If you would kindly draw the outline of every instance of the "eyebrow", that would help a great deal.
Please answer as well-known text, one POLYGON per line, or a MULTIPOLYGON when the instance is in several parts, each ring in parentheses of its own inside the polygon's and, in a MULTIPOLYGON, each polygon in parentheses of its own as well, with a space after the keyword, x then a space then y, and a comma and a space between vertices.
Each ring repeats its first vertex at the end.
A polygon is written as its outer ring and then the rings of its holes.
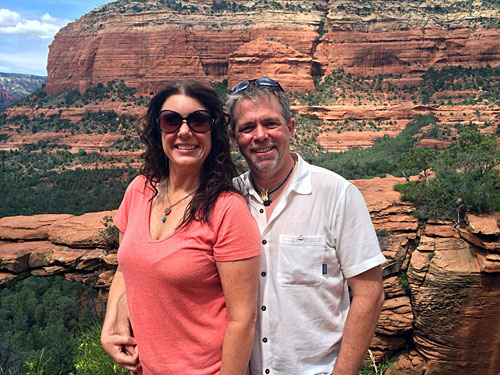
MULTIPOLYGON (((281 120, 279 116, 270 116, 265 118, 260 122, 264 123, 272 121, 275 122, 281 122, 281 120)), ((243 123, 240 123, 236 122, 236 126, 240 126, 239 127, 247 125, 255 124, 257 122, 253 120, 251 120, 243 123)))

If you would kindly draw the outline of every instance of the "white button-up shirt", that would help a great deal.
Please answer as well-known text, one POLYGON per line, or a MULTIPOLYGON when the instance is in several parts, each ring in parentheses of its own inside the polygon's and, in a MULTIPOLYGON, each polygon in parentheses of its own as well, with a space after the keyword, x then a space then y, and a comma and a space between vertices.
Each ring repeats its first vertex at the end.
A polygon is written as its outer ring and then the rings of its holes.
POLYGON ((250 181, 248 172, 240 177, 239 187, 247 201, 248 207, 258 223, 262 237, 261 274, 260 278, 258 316, 255 339, 250 364, 251 374, 296 375, 331 374, 338 352, 349 307, 349 298, 346 280, 383 263, 385 259, 380 250, 377 238, 363 197, 355 186, 340 176, 326 169, 310 165, 298 156, 298 166, 287 189, 281 197, 268 221, 262 200, 250 181))

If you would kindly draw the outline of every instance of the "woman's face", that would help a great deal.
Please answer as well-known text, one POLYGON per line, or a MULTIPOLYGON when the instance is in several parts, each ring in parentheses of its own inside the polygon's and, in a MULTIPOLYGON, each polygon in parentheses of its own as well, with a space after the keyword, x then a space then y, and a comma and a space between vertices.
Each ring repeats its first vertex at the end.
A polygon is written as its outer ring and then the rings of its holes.
MULTIPOLYGON (((178 130, 170 133, 161 132, 162 138, 162 147, 169 161, 169 167, 171 171, 189 172, 195 174, 199 174, 203 163, 210 153, 211 147, 211 131, 201 132, 195 132, 187 125, 187 120, 183 120, 178 130)), ((208 111, 198 100, 181 94, 177 94, 168 97, 161 107, 161 111, 172 111, 178 113, 183 119, 188 117, 192 128, 198 126, 203 118, 204 113, 197 113, 191 116, 190 115, 197 111, 208 111)), ((175 119, 175 114, 171 114, 175 119)))

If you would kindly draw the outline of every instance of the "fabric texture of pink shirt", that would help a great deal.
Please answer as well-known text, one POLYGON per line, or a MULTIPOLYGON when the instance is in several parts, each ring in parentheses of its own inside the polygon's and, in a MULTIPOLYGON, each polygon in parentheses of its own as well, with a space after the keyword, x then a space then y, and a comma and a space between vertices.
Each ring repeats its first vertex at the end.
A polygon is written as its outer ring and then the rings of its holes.
POLYGON ((202 375, 220 374, 222 346, 227 324, 225 300, 215 261, 230 261, 249 258, 260 254, 261 250, 259 230, 242 197, 234 193, 224 193, 218 199, 212 212, 210 225, 194 221, 189 226, 179 229, 159 240, 151 240, 149 222, 153 192, 145 186, 145 176, 139 176, 129 185, 114 221, 124 236, 118 252, 118 261, 124 277, 132 324, 139 352, 143 375, 193 374, 202 375))

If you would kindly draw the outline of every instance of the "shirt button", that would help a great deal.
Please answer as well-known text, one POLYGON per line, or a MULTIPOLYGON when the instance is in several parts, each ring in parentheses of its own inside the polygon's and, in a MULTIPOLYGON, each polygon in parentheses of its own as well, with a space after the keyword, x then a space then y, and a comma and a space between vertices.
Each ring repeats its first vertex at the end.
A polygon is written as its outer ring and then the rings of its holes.
POLYGON ((264 245, 268 243, 267 242, 264 238, 264 240, 262 240, 262 244, 264 245))
POLYGON ((266 306, 262 306, 261 309, 262 311, 266 311, 267 307, 266 309, 266 306))
POLYGON ((261 272, 261 276, 264 277, 266 276, 266 272, 262 271, 264 272, 261 272))
POLYGON ((264 209, 260 209, 259 211, 261 214, 264 213, 264 209))
POLYGON ((265 344, 268 340, 267 339, 267 338, 264 337, 262 340, 265 344))
POLYGON ((268 370, 267 368, 265 371, 265 374, 269 374, 270 372, 269 368, 268 370))

